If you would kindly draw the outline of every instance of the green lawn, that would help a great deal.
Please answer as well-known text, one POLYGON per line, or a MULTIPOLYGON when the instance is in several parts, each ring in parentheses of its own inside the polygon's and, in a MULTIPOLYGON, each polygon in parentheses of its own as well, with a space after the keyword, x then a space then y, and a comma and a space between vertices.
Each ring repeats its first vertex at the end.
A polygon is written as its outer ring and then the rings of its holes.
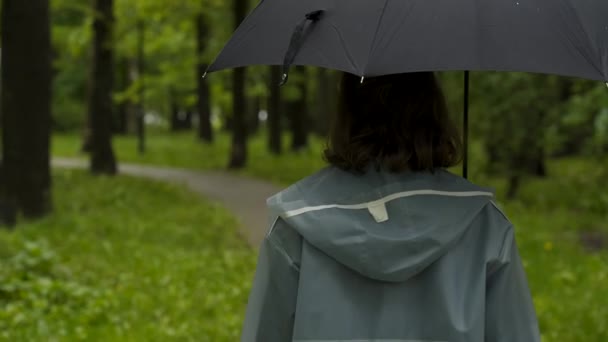
POLYGON ((55 214, 38 222, 22 224, 13 232, 0 230, 0 341, 212 341, 237 341, 255 262, 255 253, 238 237, 235 220, 223 209, 179 187, 121 176, 114 179, 91 177, 82 172, 58 171, 54 173, 55 214))
MULTIPOLYGON (((590 158, 576 158, 549 161, 550 177, 543 179, 530 179, 523 182, 519 198, 513 201, 502 201, 505 185, 504 179, 487 177, 481 173, 482 157, 478 146, 472 146, 471 179, 480 184, 496 188, 498 200, 516 226, 519 245, 524 259, 536 305, 545 342, 608 342, 608 237, 608 163, 590 158), (599 245, 604 240, 603 249, 590 251, 581 244, 581 235, 589 236, 600 235, 590 241, 599 245)), ((131 138, 116 138, 115 145, 120 160, 124 161, 200 169, 223 169, 227 159, 229 140, 227 136, 221 134, 215 146, 205 146, 196 142, 192 134, 158 134, 150 135, 148 153, 143 156, 137 156, 135 141, 131 138)), ((252 139, 250 146, 250 160, 248 169, 240 173, 286 185, 311 173, 324 165, 320 157, 323 146, 322 141, 315 139, 310 150, 297 154, 288 154, 280 158, 269 155, 265 150, 265 141, 260 135, 252 139)), ((54 140, 54 155, 78 156, 79 140, 72 136, 57 136, 54 140)), ((231 317, 239 316, 237 310, 230 313, 231 317)))
POLYGON ((553 342, 564 341, 608 341, 608 188, 599 165, 595 165, 587 160, 561 160, 550 162, 552 177, 548 179, 527 181, 518 200, 504 203, 504 207, 517 229, 517 237, 528 275, 539 317, 544 340, 553 342), (592 241, 603 245, 603 250, 593 250, 594 245, 581 243, 581 236, 600 236, 592 241))
MULTIPOLYGON (((194 133, 181 133, 175 134, 160 132, 149 133, 147 144, 147 152, 141 156, 137 151, 137 140, 131 136, 127 137, 119 136, 114 138, 114 148, 119 160, 123 162, 168 166, 204 170, 225 170, 227 165, 230 147, 230 137, 225 134, 218 134, 216 141, 212 146, 203 144, 196 140, 194 133)), ((249 150, 249 161, 247 169, 238 173, 270 180, 278 184, 289 184, 315 171, 324 166, 324 162, 318 157, 323 149, 323 140, 314 137, 310 149, 294 154, 288 154, 288 158, 274 156, 267 152, 264 135, 259 134, 250 139, 249 150)), ((80 153, 81 141, 80 137, 75 135, 55 135, 52 142, 53 155, 68 157, 87 157, 80 153)), ((286 152, 289 141, 287 135, 284 140, 286 152)))

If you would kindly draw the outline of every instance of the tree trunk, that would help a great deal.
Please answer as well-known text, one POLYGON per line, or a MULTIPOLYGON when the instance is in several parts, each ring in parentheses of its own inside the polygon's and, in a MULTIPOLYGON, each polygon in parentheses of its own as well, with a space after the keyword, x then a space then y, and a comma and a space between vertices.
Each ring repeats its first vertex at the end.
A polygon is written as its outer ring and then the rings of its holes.
MULTIPOLYGON (((240 169, 245 167, 247 162, 247 134, 246 111, 245 84, 246 68, 238 68, 233 71, 233 104, 232 127, 232 143, 230 160, 228 166, 231 169, 240 169)), ((245 17, 247 9, 247 0, 234 0, 233 7, 235 26, 239 25, 245 17)))
POLYGON ((137 25, 138 34, 137 63, 137 72, 139 84, 138 101, 136 113, 137 113, 136 127, 138 138, 138 151, 141 155, 145 153, 145 109, 144 105, 145 91, 144 75, 145 71, 145 27, 143 22, 141 19, 137 25))
MULTIPOLYGON (((138 134, 138 129, 139 105, 139 101, 129 100, 127 108, 127 132, 136 135, 138 134)), ((129 82, 131 88, 137 81, 139 77, 138 72, 137 58, 134 56, 127 59, 128 72, 129 82)))
POLYGON ((506 197, 507 199, 511 200, 515 199, 518 193, 520 187, 521 179, 521 175, 517 174, 510 174, 508 178, 507 190, 506 197))
POLYGON ((180 97, 172 87, 169 91, 170 113, 170 130, 173 132, 178 132, 192 129, 193 125, 194 112, 192 108, 184 109, 180 104, 180 97))
POLYGON ((221 128, 223 133, 231 133, 233 129, 233 120, 232 116, 226 116, 222 122, 222 126, 221 128))
POLYGON ((197 105, 197 109, 199 120, 198 135, 201 140, 208 143, 212 143, 214 137, 211 122, 211 116, 210 93, 208 81, 202 77, 207 69, 207 64, 203 61, 205 49, 207 45, 208 33, 208 26, 204 14, 200 13, 197 18, 197 53, 198 63, 196 73, 198 87, 197 92, 198 98, 197 105))
POLYGON ((547 169, 545 164, 544 131, 540 129, 548 124, 547 119, 547 114, 545 110, 540 110, 535 113, 531 113, 526 118, 528 124, 525 128, 528 132, 523 139, 523 142, 518 152, 524 162, 521 166, 523 173, 541 177, 547 177, 547 169))
POLYGON ((321 136, 327 136, 329 129, 329 123, 333 115, 334 115, 330 98, 332 94, 330 92, 331 87, 333 86, 331 76, 328 70, 320 67, 317 71, 317 103, 314 120, 315 133, 321 136))
POLYGON ((92 148, 91 146, 92 142, 92 137, 90 117, 87 115, 84 120, 84 126, 82 134, 82 144, 80 149, 82 153, 90 153, 92 148))
POLYGON ((536 161, 535 166, 534 174, 539 177, 547 177, 547 169, 545 164, 544 157, 541 157, 536 161))
POLYGON ((261 96, 256 96, 247 99, 247 103, 248 107, 247 112, 248 122, 248 135, 252 136, 258 133, 259 127, 259 113, 261 109, 261 96))
POLYGON ((90 168, 92 173, 113 175, 117 172, 116 162, 111 142, 113 110, 113 101, 112 97, 113 85, 113 44, 112 33, 114 20, 113 15, 113 0, 93 0, 96 15, 93 24, 93 49, 90 78, 89 108, 91 135, 91 159, 90 168))
MULTIPOLYGON (((240 169, 246 167, 247 157, 247 135, 246 112, 245 85, 245 68, 238 68, 233 71, 233 104, 232 127, 232 142, 231 155, 228 167, 231 169, 240 169)), ((242 0, 236 0, 237 2, 242 0)))
POLYGON ((169 90, 170 112, 171 112, 170 117, 170 130, 173 132, 177 132, 183 129, 180 123, 180 108, 177 97, 175 89, 171 88, 169 90))
POLYGON ((309 130, 308 105, 307 101, 308 99, 307 82, 306 78, 307 74, 305 67, 299 66, 295 68, 301 77, 301 79, 298 85, 300 95, 299 99, 292 103, 291 116, 292 143, 291 147, 292 151, 299 151, 306 148, 308 144, 308 128, 309 130))
POLYGON ((2 11, 2 76, 1 80, 2 98, 1 102, 3 155, 1 181, 2 181, 1 220, 9 224, 15 222, 17 212, 21 212, 26 218, 38 218, 51 211, 51 186, 49 146, 50 140, 51 108, 51 52, 49 3, 44 0, 4 0, 2 11))
MULTIPOLYGON (((124 135, 128 134, 128 123, 129 103, 128 99, 120 102, 117 106, 117 114, 114 132, 118 134, 122 134, 124 135)), ((119 89, 123 91, 127 90, 130 86, 129 67, 129 60, 123 57, 120 61, 118 68, 118 75, 120 80, 119 89)))
POLYGON ((184 130, 191 130, 193 127, 194 109, 190 108, 185 111, 183 119, 181 121, 181 129, 184 130))
POLYGON ((281 94, 279 85, 281 80, 281 70, 279 66, 269 66, 270 76, 270 82, 269 86, 270 90, 270 94, 268 106, 268 147, 270 152, 276 155, 280 155, 282 151, 281 119, 280 109, 281 107, 281 94))
POLYGON ((6 186, 7 183, 5 175, 4 166, 0 163, 0 226, 13 227, 16 225, 17 219, 17 205, 15 197, 8 193, 8 190, 6 186))
POLYGON ((538 177, 547 177, 547 169, 546 165, 545 158, 544 146, 540 143, 535 154, 533 157, 531 168, 531 173, 538 177))

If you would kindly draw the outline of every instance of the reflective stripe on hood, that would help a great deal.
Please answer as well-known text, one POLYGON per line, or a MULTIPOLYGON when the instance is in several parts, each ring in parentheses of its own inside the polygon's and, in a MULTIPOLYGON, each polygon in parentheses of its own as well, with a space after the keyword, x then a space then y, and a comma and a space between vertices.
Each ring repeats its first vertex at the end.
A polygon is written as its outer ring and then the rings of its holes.
POLYGON ((327 168, 270 198, 267 203, 273 214, 282 218, 311 244, 340 263, 369 278, 391 282, 402 282, 417 274, 446 253, 463 235, 476 216, 493 199, 493 191, 475 185, 444 170, 432 172, 394 174, 370 171, 363 175, 354 175, 335 168, 327 168))

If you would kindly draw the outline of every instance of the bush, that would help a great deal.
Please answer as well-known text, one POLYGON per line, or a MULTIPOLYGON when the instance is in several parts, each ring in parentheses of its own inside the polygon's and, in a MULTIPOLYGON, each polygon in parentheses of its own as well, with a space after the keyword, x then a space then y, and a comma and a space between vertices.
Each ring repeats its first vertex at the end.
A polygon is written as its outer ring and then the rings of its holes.
POLYGON ((13 231, 0 230, 0 341, 20 342, 75 341, 193 341, 230 342, 238 340, 255 262, 255 253, 238 234, 236 221, 225 210, 178 186, 127 177, 93 177, 83 172, 59 171, 54 173, 55 213, 43 220, 23 223, 13 231))
POLYGON ((86 338, 86 332, 83 327, 107 322, 116 306, 112 291, 92 288, 82 284, 71 278, 64 265, 58 262, 56 254, 43 241, 25 241, 17 253, 8 258, 0 259, 0 308, 0 337, 10 341, 23 340, 33 340, 37 336, 52 336, 71 335, 86 338))

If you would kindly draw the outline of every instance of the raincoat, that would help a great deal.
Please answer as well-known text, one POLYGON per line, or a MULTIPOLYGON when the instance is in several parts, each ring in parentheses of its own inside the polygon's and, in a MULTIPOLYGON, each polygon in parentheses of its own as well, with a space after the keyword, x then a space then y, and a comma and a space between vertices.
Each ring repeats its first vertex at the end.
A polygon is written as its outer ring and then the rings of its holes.
POLYGON ((446 171, 394 174, 371 170, 362 175, 355 175, 329 167, 270 198, 271 228, 261 246, 256 274, 247 309, 241 342, 335 342, 340 341, 373 342, 540 342, 537 320, 525 274, 515 241, 513 226, 493 202, 493 193, 446 171))

